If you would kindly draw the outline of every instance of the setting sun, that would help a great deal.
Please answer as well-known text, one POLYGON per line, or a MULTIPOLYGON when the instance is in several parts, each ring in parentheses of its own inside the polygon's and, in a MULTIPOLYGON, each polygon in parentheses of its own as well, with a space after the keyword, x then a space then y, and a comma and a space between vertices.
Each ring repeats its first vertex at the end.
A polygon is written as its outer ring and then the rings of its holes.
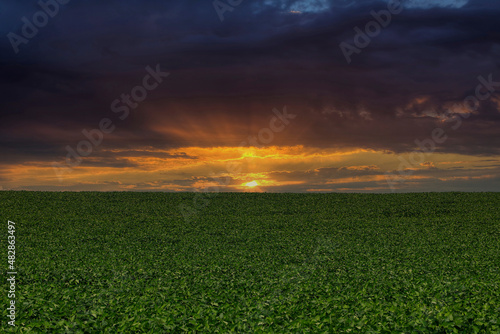
POLYGON ((258 186, 258 183, 255 181, 251 181, 253 182, 249 182, 243 185, 245 185, 245 186, 253 188, 254 187, 258 186))

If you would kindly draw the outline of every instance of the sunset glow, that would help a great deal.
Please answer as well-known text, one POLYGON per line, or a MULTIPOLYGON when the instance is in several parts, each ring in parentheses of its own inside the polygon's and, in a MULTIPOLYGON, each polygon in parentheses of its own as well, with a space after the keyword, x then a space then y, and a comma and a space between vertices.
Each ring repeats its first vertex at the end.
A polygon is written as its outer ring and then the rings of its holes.
POLYGON ((249 182, 244 185, 251 188, 258 186, 258 183, 255 181, 251 181, 253 182, 249 182))

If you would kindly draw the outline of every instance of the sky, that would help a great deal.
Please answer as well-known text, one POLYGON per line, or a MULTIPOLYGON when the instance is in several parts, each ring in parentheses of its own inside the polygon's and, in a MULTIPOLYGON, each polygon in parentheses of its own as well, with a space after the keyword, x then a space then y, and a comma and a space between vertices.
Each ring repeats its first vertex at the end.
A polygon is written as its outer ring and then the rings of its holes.
POLYGON ((500 2, 487 0, 392 1, 328 0, 223 0, 211 1, 144 0, 80 1, 74 0, 0 1, 0 90, 0 190, 96 191, 343 192, 499 191, 500 187, 500 45, 500 2))

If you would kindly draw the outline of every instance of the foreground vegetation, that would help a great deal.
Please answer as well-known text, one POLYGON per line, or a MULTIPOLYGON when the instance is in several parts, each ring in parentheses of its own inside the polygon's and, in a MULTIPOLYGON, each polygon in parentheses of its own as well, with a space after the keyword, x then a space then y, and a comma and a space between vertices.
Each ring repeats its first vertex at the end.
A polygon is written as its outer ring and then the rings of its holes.
POLYGON ((197 332, 242 333, 500 333, 500 193, 363 194, 214 194, 192 222, 185 222, 179 209, 179 204, 193 205, 194 194, 148 193, 63 193, 7 192, 0 192, 0 212, 4 228, 2 241, 5 257, 4 272, 7 272, 7 219, 16 222, 17 314, 15 330, 7 324, 7 284, 4 279, 2 299, 2 331, 44 333, 166 333, 197 332))

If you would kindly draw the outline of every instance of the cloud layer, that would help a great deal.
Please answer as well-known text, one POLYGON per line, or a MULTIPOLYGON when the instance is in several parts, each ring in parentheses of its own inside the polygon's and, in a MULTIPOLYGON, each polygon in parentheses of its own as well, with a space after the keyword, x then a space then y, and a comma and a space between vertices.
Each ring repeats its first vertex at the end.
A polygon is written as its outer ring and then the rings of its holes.
MULTIPOLYGON (((429 164, 439 156, 462 156, 469 160, 489 158, 498 161, 500 142, 498 131, 500 120, 500 27, 498 23, 500 4, 485 0, 409 1, 398 15, 348 64, 339 46, 341 42, 354 43, 355 27, 362 29, 373 19, 371 12, 387 10, 387 1, 246 1, 226 12, 222 23, 211 2, 163 1, 103 1, 70 2, 60 6, 59 11, 28 43, 19 45, 19 53, 15 53, 7 37, 1 41, 0 84, 2 91, 0 132, 1 172, 4 188, 29 187, 37 179, 13 173, 24 168, 51 168, 53 162, 64 163, 68 146, 75 148, 85 137, 81 131, 98 128, 102 118, 109 118, 115 127, 78 167, 99 168, 104 173, 115 169, 139 174, 147 158, 161 159, 167 165, 173 161, 189 165, 205 157, 189 154, 188 148, 234 148, 269 126, 275 108, 282 110, 284 106, 296 117, 265 146, 303 147, 304 152, 323 150, 340 153, 361 150, 379 152, 378 159, 386 154, 408 154, 416 148, 415 140, 431 139, 434 128, 443 128, 448 140, 437 145, 434 157, 428 157, 429 164), (112 109, 112 102, 142 83, 148 66, 157 66, 171 74, 156 88, 122 121, 112 109), (480 94, 491 93, 472 113, 463 106, 464 98, 477 95, 477 86, 490 76, 494 93, 482 84, 480 94), (469 114, 455 130, 453 122, 444 122, 443 112, 451 109, 454 114, 469 114)), ((306 191, 324 185, 323 189, 387 189, 377 177, 398 167, 396 161, 373 175, 376 169, 354 170, 347 160, 343 166, 310 166, 294 178, 285 178, 288 184, 268 185, 266 191, 306 191), (351 181, 332 188, 323 168, 333 168, 338 177, 351 181), (320 168, 318 174, 307 172, 320 168)), ((22 34, 23 16, 31 20, 40 7, 35 3, 2 3, 3 11, 0 29, 4 36, 11 32, 22 34)), ((486 185, 472 167, 467 175, 437 168, 420 171, 434 181, 455 177, 453 189, 481 190, 486 185)), ((170 190, 192 189, 193 180, 183 189, 181 183, 203 175, 201 171, 172 181, 170 190)), ((420 179, 418 190, 449 189, 420 179)), ((37 187, 61 187, 56 178, 45 178, 37 187)), ((284 178, 280 171, 266 170, 266 177, 275 181, 284 178)), ((366 161, 365 166, 378 166, 378 161, 366 161)), ((116 181, 133 185, 133 177, 125 183, 116 176, 116 181)), ((292 162, 283 170, 295 168, 292 162)))

